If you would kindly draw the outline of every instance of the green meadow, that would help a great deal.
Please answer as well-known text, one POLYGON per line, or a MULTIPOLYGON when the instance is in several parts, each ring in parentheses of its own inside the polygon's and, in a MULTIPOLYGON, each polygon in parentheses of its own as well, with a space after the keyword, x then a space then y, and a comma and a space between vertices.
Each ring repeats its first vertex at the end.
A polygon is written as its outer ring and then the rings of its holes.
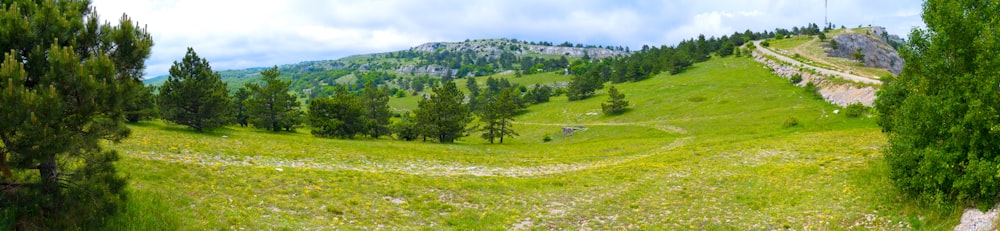
MULTIPOLYGON (((199 134, 180 126, 154 121, 133 125, 131 138, 108 147, 120 151, 119 171, 130 179, 128 204, 125 212, 109 222, 117 230, 204 229, 291 230, 335 229, 502 230, 518 229, 761 230, 787 229, 806 230, 845 230, 948 229, 958 223, 958 209, 926 207, 898 195, 887 176, 880 150, 886 145, 884 136, 872 117, 849 118, 834 111, 842 109, 801 90, 750 59, 729 57, 699 63, 679 75, 661 74, 640 82, 615 85, 630 103, 630 110, 619 116, 603 116, 600 104, 608 99, 603 90, 587 100, 568 102, 565 96, 554 97, 551 102, 534 105, 515 118, 518 137, 505 139, 504 144, 490 144, 474 133, 451 144, 400 141, 388 138, 343 140, 312 137, 306 128, 293 133, 274 133, 251 128, 229 127, 199 134), (563 126, 584 127, 571 135, 562 134, 563 126)), ((515 83, 534 84, 569 80, 564 76, 546 73, 521 77, 505 76, 515 83)), ((414 109, 419 96, 393 98, 390 105, 397 110, 414 109)))

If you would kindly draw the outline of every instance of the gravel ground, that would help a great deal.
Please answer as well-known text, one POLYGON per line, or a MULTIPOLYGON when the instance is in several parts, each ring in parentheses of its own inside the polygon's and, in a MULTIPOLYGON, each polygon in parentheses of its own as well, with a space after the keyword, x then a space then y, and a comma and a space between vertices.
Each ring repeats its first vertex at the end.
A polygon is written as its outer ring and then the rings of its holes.
POLYGON ((966 209, 962 216, 960 224, 953 229, 956 231, 984 231, 997 230, 996 224, 992 223, 997 220, 998 212, 998 208, 1000 208, 1000 203, 997 206, 985 213, 975 208, 966 209))

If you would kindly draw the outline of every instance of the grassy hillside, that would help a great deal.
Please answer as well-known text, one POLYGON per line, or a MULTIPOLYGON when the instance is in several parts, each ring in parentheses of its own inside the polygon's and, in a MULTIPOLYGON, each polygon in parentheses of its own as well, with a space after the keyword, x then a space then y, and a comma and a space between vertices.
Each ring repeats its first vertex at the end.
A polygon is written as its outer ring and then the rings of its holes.
MULTIPOLYGON (((885 175, 879 151, 885 140, 872 118, 849 118, 832 112, 838 108, 815 98, 770 73, 762 65, 745 58, 715 58, 674 76, 663 74, 641 82, 616 85, 631 104, 631 110, 620 116, 610 117, 596 113, 607 96, 603 91, 588 100, 569 102, 563 96, 533 107, 516 118, 518 137, 492 146, 475 134, 451 145, 378 139, 339 140, 314 138, 304 129, 295 134, 266 132, 247 128, 229 128, 202 134, 156 121, 133 125, 133 137, 119 144, 108 145, 124 154, 119 166, 131 180, 129 209, 111 224, 121 230, 173 229, 192 230, 215 229, 447 229, 470 230, 493 229, 638 229, 651 230, 732 229, 859 229, 948 228, 958 219, 956 210, 923 208, 897 196, 885 175), (560 133, 564 125, 587 127, 569 137, 560 133), (784 126, 793 117, 798 126, 784 126)), ((513 80, 535 83, 566 80, 558 76, 532 75, 513 80)), ((392 98, 394 109, 413 108, 418 97, 392 98)))

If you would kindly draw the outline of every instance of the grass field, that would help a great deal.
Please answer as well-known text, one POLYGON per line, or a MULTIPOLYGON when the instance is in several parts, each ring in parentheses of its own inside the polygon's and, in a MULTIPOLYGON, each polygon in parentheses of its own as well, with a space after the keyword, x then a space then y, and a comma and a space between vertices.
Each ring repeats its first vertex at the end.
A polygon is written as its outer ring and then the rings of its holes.
MULTIPOLYGON (((129 210, 110 222, 114 230, 178 229, 185 230, 223 229, 276 230, 330 229, 446 229, 469 230, 544 229, 742 230, 805 229, 946 229, 957 223, 958 209, 922 207, 897 196, 886 175, 880 154, 885 139, 871 118, 849 118, 832 112, 839 108, 815 98, 769 72, 762 65, 745 58, 715 58, 674 76, 663 74, 641 82, 615 85, 632 105, 626 114, 611 117, 600 114, 600 103, 608 98, 603 91, 589 99, 569 103, 564 96, 547 103, 533 106, 516 118, 518 137, 493 146, 474 134, 451 145, 378 139, 341 140, 314 138, 305 129, 294 133, 274 133, 246 128, 231 127, 207 133, 194 133, 182 127, 149 121, 133 126, 133 137, 119 144, 108 144, 122 153, 121 171, 131 179, 129 210), (587 127, 569 137, 560 133, 562 125, 587 127), (798 122, 798 126, 784 126, 791 118, 798 122)), ((393 99, 393 108, 413 108, 416 101, 409 98, 393 99)), ((539 83, 559 77, 524 76, 519 81, 539 83)))

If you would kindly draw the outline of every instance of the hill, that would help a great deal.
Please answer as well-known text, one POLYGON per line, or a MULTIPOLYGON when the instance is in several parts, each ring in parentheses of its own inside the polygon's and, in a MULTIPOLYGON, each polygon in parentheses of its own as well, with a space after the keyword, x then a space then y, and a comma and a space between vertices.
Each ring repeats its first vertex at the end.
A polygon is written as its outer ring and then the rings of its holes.
MULTIPOLYGON (((518 71, 528 74, 540 72, 562 71, 575 59, 597 59, 630 54, 629 48, 575 44, 567 42, 557 45, 547 42, 532 42, 513 39, 478 39, 459 42, 434 42, 399 51, 351 56, 335 60, 309 61, 278 66, 283 74, 278 78, 292 81, 291 89, 295 92, 312 91, 335 83, 361 85, 367 80, 383 81, 392 78, 411 78, 418 77, 431 78, 477 76, 483 76, 497 74, 512 74, 518 71)), ((218 71, 233 91, 247 83, 259 80, 258 72, 264 67, 236 70, 226 70, 218 71)), ((143 81, 149 85, 160 85, 166 80, 166 76, 159 76, 143 81)), ((397 83, 393 87, 407 88, 397 83)))
MULTIPOLYGON (((534 105, 515 118, 515 129, 521 134, 502 145, 491 145, 477 137, 466 137, 451 145, 379 139, 342 140, 314 138, 304 129, 296 133, 276 133, 233 127, 209 133, 194 133, 177 126, 150 121, 133 126, 133 138, 111 146, 123 153, 122 172, 130 176, 132 196, 126 214, 110 222, 124 229, 201 229, 223 227, 234 229, 584 229, 701 230, 756 229, 942 229, 953 226, 959 211, 924 208, 898 197, 885 173, 880 150, 885 139, 873 120, 866 117, 851 118, 833 112, 841 108, 817 99, 748 58, 713 58, 674 76, 664 73, 642 81, 615 85, 632 102, 631 110, 620 116, 604 116, 597 113, 608 96, 602 91, 587 100, 568 102, 565 96, 554 97, 551 102, 534 105), (570 135, 561 133, 565 125, 585 128, 570 135)), ((546 83, 553 73, 539 73, 510 80, 546 83)), ((393 107, 414 107, 417 97, 392 98, 393 107)))

